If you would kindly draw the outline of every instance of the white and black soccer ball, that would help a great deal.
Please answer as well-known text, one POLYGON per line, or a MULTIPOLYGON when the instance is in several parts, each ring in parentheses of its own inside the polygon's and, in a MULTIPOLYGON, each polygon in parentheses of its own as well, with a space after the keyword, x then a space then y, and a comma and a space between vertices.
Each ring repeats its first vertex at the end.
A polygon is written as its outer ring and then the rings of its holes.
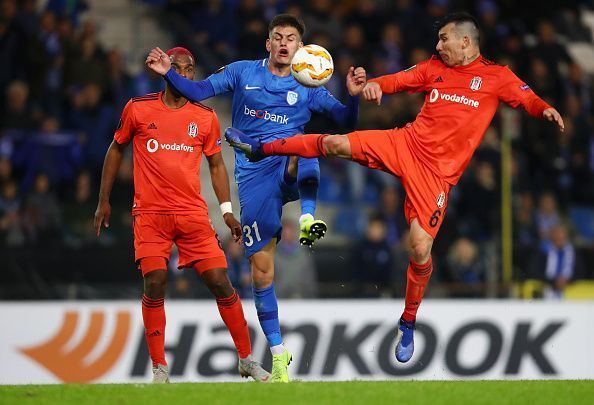
POLYGON ((333 60, 329 52, 324 48, 318 45, 313 44, 309 44, 298 49, 291 62, 291 72, 294 78, 302 85, 308 87, 318 87, 327 83, 332 76, 334 69, 333 60))

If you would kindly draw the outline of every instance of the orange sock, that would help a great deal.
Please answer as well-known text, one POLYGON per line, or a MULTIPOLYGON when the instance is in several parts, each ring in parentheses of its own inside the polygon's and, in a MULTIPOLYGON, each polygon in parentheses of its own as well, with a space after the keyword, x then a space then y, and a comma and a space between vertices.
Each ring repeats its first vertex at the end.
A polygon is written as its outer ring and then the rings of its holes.
POLYGON ((418 309, 424 295, 425 290, 431 276, 433 268, 431 258, 429 258, 428 262, 422 265, 416 264, 411 259, 407 271, 407 278, 405 302, 405 309, 402 315, 403 319, 408 322, 415 322, 418 309))
POLYGON ((323 138, 328 135, 324 134, 310 134, 306 135, 299 135, 288 138, 280 139, 267 143, 262 144, 262 150, 265 155, 294 155, 307 158, 311 158, 323 156, 326 157, 327 155, 323 145, 323 138))
POLYGON ((251 354, 251 345, 248 327, 244 315, 240 299, 236 291, 235 290, 231 296, 224 298, 216 298, 217 305, 221 316, 231 335, 240 358, 244 358, 251 354))
POLYGON ((156 299, 152 299, 143 294, 142 303, 142 312, 145 329, 146 340, 150 356, 154 367, 158 364, 166 365, 164 345, 166 318, 164 308, 164 298, 156 299))

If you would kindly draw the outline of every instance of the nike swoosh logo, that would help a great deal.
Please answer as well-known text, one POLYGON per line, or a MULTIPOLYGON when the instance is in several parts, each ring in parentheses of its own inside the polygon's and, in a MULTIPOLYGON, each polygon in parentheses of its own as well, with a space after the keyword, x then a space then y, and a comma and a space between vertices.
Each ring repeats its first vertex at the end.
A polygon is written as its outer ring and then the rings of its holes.
POLYGON ((261 89, 260 88, 259 86, 252 86, 246 85, 245 87, 245 91, 246 90, 261 89))

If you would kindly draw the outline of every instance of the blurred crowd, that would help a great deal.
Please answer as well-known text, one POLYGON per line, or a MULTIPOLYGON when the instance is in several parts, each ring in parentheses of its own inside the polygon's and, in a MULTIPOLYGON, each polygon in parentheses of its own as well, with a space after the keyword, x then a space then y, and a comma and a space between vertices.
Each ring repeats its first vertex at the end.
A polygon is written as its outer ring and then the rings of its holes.
MULTIPOLYGON (((554 292, 573 279, 592 277, 591 247, 594 242, 594 122, 594 90, 591 77, 567 51, 567 43, 592 41, 592 30, 581 23, 582 10, 593 11, 592 1, 568 1, 546 8, 536 2, 436 0, 352 1, 313 0, 300 2, 277 0, 153 0, 145 2, 155 9, 162 25, 173 34, 176 43, 191 48, 206 74, 234 60, 264 58, 268 22, 276 13, 287 12, 303 17, 307 28, 305 42, 321 44, 333 54, 336 71, 327 87, 340 100, 347 96, 343 78, 350 65, 365 67, 370 77, 398 71, 430 57, 436 44, 435 21, 451 11, 464 9, 474 14, 481 25, 483 56, 508 66, 563 115, 566 128, 562 134, 554 126, 520 112, 497 115, 463 178, 450 195, 447 216, 435 245, 435 281, 451 285, 447 296, 483 296, 486 281, 500 282, 501 188, 501 141, 504 128, 512 140, 514 246, 517 252, 515 278, 538 278, 549 284, 554 292)), ((0 132, 0 247, 56 245, 80 248, 90 244, 131 243, 129 206, 132 198, 132 165, 129 155, 125 160, 112 196, 113 211, 111 236, 97 240, 91 227, 102 163, 123 106, 129 98, 164 88, 162 79, 147 72, 130 75, 120 49, 105 49, 99 40, 94 21, 80 17, 89 6, 85 1, 50 1, 40 10, 35 0, 0 0, 0 132)), ((350 294, 357 297, 401 296, 408 256, 405 249, 407 233, 402 207, 404 195, 397 179, 341 160, 323 160, 319 202, 333 208, 330 231, 344 237, 342 244, 352 255, 343 277, 351 282, 350 294)), ((323 295, 313 256, 290 243, 296 239, 294 226, 287 224, 279 252, 279 296, 304 297, 323 295)), ((361 104, 359 128, 392 128, 413 121, 423 101, 423 95, 400 94, 383 98, 382 108, 361 104)), ((249 270, 236 247, 227 247, 234 281, 249 295, 249 270)), ((315 117, 306 129, 317 132, 339 132, 325 117, 315 117)), ((180 278, 179 296, 189 294, 180 278)))

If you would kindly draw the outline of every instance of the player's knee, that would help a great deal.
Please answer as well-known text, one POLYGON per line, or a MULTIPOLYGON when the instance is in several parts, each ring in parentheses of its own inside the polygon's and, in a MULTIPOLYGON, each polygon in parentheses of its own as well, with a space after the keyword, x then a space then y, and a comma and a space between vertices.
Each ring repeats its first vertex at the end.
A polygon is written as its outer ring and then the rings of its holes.
POLYGON ((206 282, 207 286, 213 295, 217 298, 224 298, 228 297, 232 295, 234 290, 225 272, 221 272, 220 276, 209 280, 206 282))
POLYGON ((167 279, 167 275, 166 271, 162 270, 156 270, 145 274, 144 279, 144 293, 147 297, 155 299, 158 298, 163 298, 165 294, 167 279))
POLYGON ((324 137, 323 142, 324 147, 326 151, 327 155, 336 156, 343 155, 345 151, 345 148, 347 140, 346 136, 334 135, 329 135, 324 137))
POLYGON ((418 264, 423 264, 430 258, 432 244, 431 240, 424 238, 410 238, 410 254, 413 261, 418 264))

